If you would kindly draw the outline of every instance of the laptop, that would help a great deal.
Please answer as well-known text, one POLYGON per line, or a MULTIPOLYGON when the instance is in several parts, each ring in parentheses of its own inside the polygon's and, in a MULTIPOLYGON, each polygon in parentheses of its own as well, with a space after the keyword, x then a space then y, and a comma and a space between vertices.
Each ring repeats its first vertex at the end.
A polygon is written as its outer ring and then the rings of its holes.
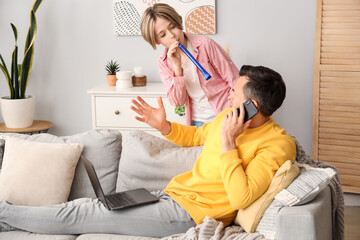
POLYGON ((116 210, 136 206, 142 205, 159 201, 159 199, 144 188, 140 188, 132 190, 125 191, 107 195, 105 195, 103 191, 95 170, 93 164, 87 159, 81 155, 81 159, 86 169, 87 173, 89 177, 97 198, 110 210, 116 210))

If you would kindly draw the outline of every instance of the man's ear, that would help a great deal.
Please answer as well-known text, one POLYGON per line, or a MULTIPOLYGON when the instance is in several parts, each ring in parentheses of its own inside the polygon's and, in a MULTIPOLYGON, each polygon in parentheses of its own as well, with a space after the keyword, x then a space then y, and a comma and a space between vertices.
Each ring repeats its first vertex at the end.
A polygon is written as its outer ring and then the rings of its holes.
POLYGON ((254 104, 256 107, 257 108, 259 109, 259 105, 257 101, 258 100, 252 99, 251 99, 254 104))

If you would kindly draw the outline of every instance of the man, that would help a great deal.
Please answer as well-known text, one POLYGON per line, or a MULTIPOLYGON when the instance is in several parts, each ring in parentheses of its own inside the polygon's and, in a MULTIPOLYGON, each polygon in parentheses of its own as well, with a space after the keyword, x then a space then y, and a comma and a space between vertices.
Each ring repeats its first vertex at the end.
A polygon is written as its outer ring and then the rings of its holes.
POLYGON ((292 138, 286 134, 285 130, 275 123, 271 116, 281 105, 285 97, 285 85, 280 75, 273 70, 263 67, 243 66, 240 71, 240 77, 232 89, 229 98, 233 107, 221 112, 213 121, 198 128, 194 126, 185 126, 167 121, 161 97, 158 98, 159 108, 154 108, 150 106, 140 97, 133 101, 132 109, 139 114, 136 118, 159 130, 169 140, 183 146, 203 145, 203 150, 191 171, 178 175, 171 180, 165 190, 156 194, 160 200, 156 203, 130 208, 119 211, 109 211, 98 199, 79 199, 55 206, 29 207, 12 205, 4 201, 0 201, 0 230, 10 230, 10 226, 32 232, 52 234, 110 233, 154 237, 162 237, 182 232, 202 222, 206 215, 223 222, 225 226, 232 222, 238 209, 244 208, 252 203, 266 191, 275 173, 286 160, 295 160, 295 144, 292 138), (251 99, 259 110, 258 114, 244 124, 244 108, 243 104, 247 99, 251 99), (237 114, 237 107, 240 107, 240 115, 237 114))
POLYGON ((277 72, 265 67, 243 66, 240 71, 240 77, 232 89, 229 97, 232 107, 223 111, 211 122, 201 127, 186 126, 166 121, 166 115, 161 98, 158 99, 159 108, 154 108, 150 106, 140 97, 132 101, 135 106, 130 107, 141 117, 136 116, 137 120, 145 122, 162 133, 167 139, 179 145, 188 147, 193 146, 203 145, 203 150, 193 167, 192 171, 174 177, 165 189, 165 193, 169 195, 187 211, 197 224, 201 223, 206 215, 221 221, 226 225, 232 222, 238 209, 246 208, 266 191, 275 173, 286 160, 295 161, 296 149, 294 141, 280 126, 276 124, 271 116, 282 104, 285 97, 286 88, 281 76, 277 72), (251 99, 260 112, 244 124, 244 103, 247 99, 251 99), (240 107, 240 115, 237 114, 237 107, 240 107))

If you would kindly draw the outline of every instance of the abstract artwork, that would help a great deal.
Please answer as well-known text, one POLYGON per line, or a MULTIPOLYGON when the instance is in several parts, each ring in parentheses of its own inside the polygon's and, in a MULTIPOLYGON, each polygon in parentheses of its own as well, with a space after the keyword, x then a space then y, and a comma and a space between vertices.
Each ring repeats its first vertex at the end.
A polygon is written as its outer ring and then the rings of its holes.
POLYGON ((146 9, 147 7, 152 6, 156 3, 165 3, 171 6, 182 16, 184 31, 193 34, 216 34, 216 15, 215 0, 113 0, 114 28, 115 35, 141 35, 140 28, 140 22, 142 14, 146 9))

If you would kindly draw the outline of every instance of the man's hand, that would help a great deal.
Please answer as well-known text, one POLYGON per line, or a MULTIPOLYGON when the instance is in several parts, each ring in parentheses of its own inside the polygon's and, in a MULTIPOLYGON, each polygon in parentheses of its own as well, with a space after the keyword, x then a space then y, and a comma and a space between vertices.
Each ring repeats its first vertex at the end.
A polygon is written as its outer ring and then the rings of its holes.
POLYGON ((238 116, 237 109, 233 107, 224 117, 221 133, 222 151, 223 153, 236 149, 236 139, 245 129, 249 127, 251 120, 247 121, 244 125, 243 123, 245 115, 245 111, 244 106, 245 105, 241 104, 240 109, 240 116, 238 116))
POLYGON ((135 118, 139 121, 144 122, 151 126, 152 127, 158 130, 164 135, 168 135, 171 131, 171 126, 170 122, 166 120, 166 116, 165 109, 163 105, 162 99, 159 95, 158 100, 159 108, 154 108, 145 102, 141 97, 137 96, 137 100, 133 99, 132 98, 132 103, 136 106, 131 106, 130 108, 138 114, 141 116, 135 116, 135 118))

